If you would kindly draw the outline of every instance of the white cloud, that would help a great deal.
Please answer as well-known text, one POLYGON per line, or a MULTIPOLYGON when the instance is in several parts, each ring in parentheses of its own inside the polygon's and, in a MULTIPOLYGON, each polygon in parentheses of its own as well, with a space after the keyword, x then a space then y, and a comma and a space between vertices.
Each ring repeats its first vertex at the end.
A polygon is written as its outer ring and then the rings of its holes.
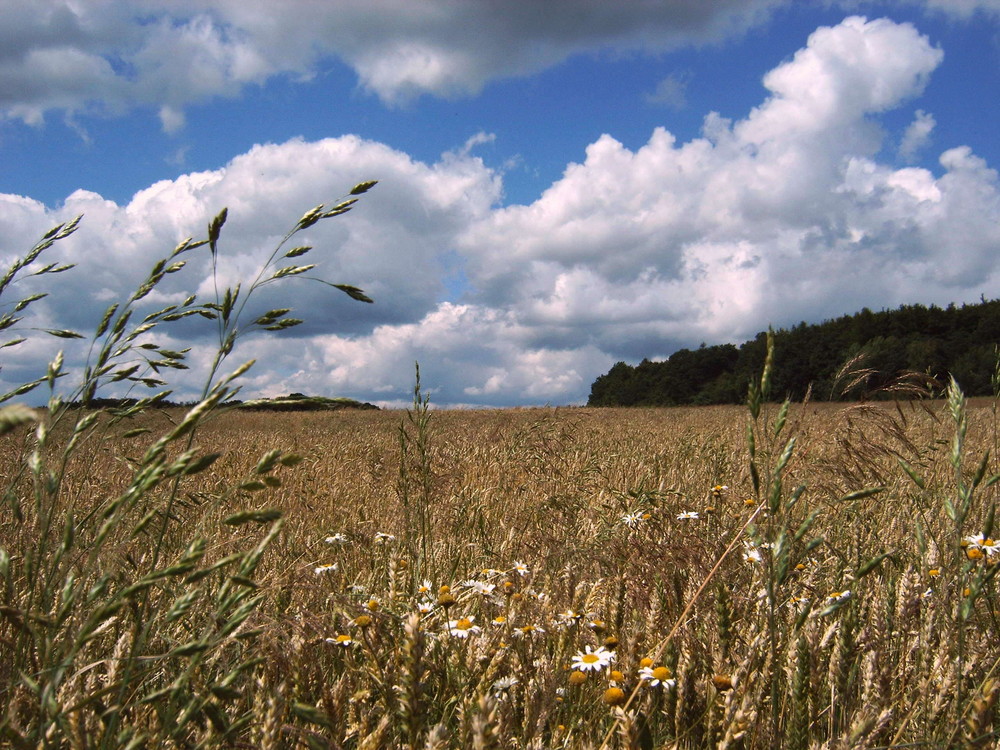
POLYGON ((659 81, 653 92, 649 93, 646 98, 648 103, 653 104, 663 105, 676 110, 684 109, 687 105, 686 90, 690 80, 690 74, 674 72, 659 81))
POLYGON ((988 248, 1000 235, 990 220, 998 217, 996 177, 970 154, 952 154, 942 161, 947 173, 937 179, 926 170, 893 170, 874 161, 882 142, 872 117, 918 96, 943 55, 910 25, 851 17, 836 27, 819 29, 796 55, 764 77, 772 96, 735 124, 713 115, 706 118, 703 138, 682 144, 661 128, 635 152, 606 135, 588 147, 584 163, 574 165, 534 204, 496 210, 488 222, 470 228, 464 241, 469 279, 488 305, 510 304, 531 327, 536 344, 552 342, 564 347, 596 345, 620 359, 668 355, 676 346, 729 339, 739 341, 766 327, 849 312, 862 306, 951 299, 997 289, 988 248), (935 267, 960 259, 951 275, 935 267))
MULTIPOLYGON (((430 165, 381 144, 351 137, 258 146, 220 169, 151 185, 123 207, 81 190, 54 211, 26 198, 0 195, 0 220, 6 248, 25 248, 51 223, 82 211, 88 215, 78 238, 60 250, 67 258, 102 263, 53 282, 71 306, 43 300, 38 311, 55 324, 92 327, 113 290, 120 293, 142 280, 154 248, 165 249, 198 230, 225 204, 231 216, 223 234, 223 278, 245 277, 306 207, 334 199, 358 180, 382 180, 353 213, 308 232, 323 277, 360 285, 376 299, 375 306, 361 306, 318 286, 297 285, 294 305, 309 322, 292 337, 249 339, 237 358, 259 358, 247 387, 270 394, 302 390, 405 405, 416 360, 438 404, 568 403, 585 400, 591 381, 616 360, 664 357, 677 347, 744 339, 764 328, 909 302, 944 303, 1000 295, 995 249, 1000 245, 1000 186, 996 172, 966 146, 941 154, 939 171, 881 163, 880 115, 919 96, 943 54, 910 25, 854 17, 812 34, 804 48, 763 78, 770 95, 740 120, 707 115, 701 137, 683 143, 661 127, 636 151, 607 134, 589 145, 584 161, 573 165, 532 205, 499 207, 500 178, 469 152, 490 138, 482 133, 430 165), (448 299, 442 278, 458 265, 469 283, 462 299, 448 299)), ((188 327, 175 333, 194 345, 194 361, 205 362, 211 341, 188 327)), ((185 278, 209 295, 205 266, 193 263, 185 278)), ((163 287, 164 300, 181 291, 180 278, 163 287)), ((265 294, 261 304, 277 306, 278 298, 265 294)))
POLYGON ((1000 0, 925 0, 928 7, 961 17, 966 18, 977 12, 1000 13, 1000 0))
POLYGON ((899 155, 906 161, 911 161, 929 144, 932 132, 937 123, 933 115, 917 109, 914 119, 903 134, 899 147, 899 155))
MULTIPOLYGON (((53 255, 80 264, 84 269, 38 280, 34 286, 52 294, 33 308, 65 327, 91 331, 113 297, 122 298, 142 282, 154 260, 167 253, 186 236, 202 237, 209 220, 225 205, 230 212, 220 243, 219 275, 223 283, 248 282, 282 236, 306 210, 323 201, 330 205, 358 182, 375 178, 382 182, 347 215, 323 222, 297 235, 296 244, 312 244, 314 251, 293 263, 317 263, 315 277, 359 286, 376 299, 376 305, 363 305, 326 286, 293 279, 279 293, 264 287, 250 315, 275 307, 292 307, 307 323, 284 337, 290 352, 301 348, 305 337, 330 333, 361 335, 380 325, 416 320, 432 311, 443 294, 442 265, 457 231, 487 214, 499 197, 499 179, 477 158, 452 154, 435 165, 422 164, 391 148, 352 136, 313 142, 298 140, 258 146, 218 170, 184 175, 176 180, 160 182, 138 193, 122 207, 92 192, 77 190, 56 210, 18 196, 0 196, 0 223, 4 237, 2 261, 11 262, 14 253, 23 253, 49 226, 81 213, 86 217, 77 234, 52 248, 53 255)), ((192 251, 187 269, 162 282, 160 304, 176 300, 171 296, 196 290, 203 299, 214 298, 206 250, 192 251)), ((212 333, 212 326, 199 328, 185 323, 176 335, 190 336, 196 345, 212 333)), ((180 377, 182 386, 193 388, 197 373, 180 377)))
POLYGON ((576 54, 610 49, 655 52, 724 37, 761 21, 772 7, 788 0, 671 0, 667 2, 611 6, 603 0, 511 0, 502 4, 429 0, 416 5, 408 0, 342 0, 336 3, 289 0, 278 3, 250 3, 240 0, 105 0, 98 3, 40 0, 27 4, 5 0, 0 3, 0 115, 39 124, 47 110, 99 108, 111 110, 144 105, 159 108, 165 131, 173 132, 184 122, 179 116, 185 105, 216 96, 236 96, 244 86, 280 73, 309 77, 324 58, 341 58, 357 72, 361 86, 388 102, 401 102, 424 93, 447 96, 474 94, 493 79, 534 73, 576 54))

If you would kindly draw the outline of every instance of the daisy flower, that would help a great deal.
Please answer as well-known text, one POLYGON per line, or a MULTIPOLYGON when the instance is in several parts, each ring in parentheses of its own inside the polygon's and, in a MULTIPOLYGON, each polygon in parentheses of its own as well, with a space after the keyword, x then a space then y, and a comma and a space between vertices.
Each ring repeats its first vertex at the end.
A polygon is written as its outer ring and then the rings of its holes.
POLYGON ((484 596, 490 596, 496 587, 495 584, 488 583, 474 579, 470 579, 463 582, 461 585, 466 588, 471 589, 484 596))
POLYGON ((330 536, 327 536, 324 541, 328 544, 344 544, 349 541, 347 537, 344 533, 337 533, 330 536))
POLYGON ((462 617, 456 620, 450 620, 448 623, 448 628, 450 635, 460 638, 466 638, 471 634, 476 634, 481 632, 481 628, 475 625, 474 626, 475 616, 470 616, 466 617, 462 617))
POLYGON ((529 569, 525 563, 521 561, 516 561, 512 567, 512 571, 518 573, 521 577, 528 575, 529 569))
POLYGON ((684 520, 699 519, 699 511, 685 511, 678 514, 677 517, 678 520, 684 520))
POLYGON ((672 678, 671 671, 665 666, 653 667, 647 666, 639 669, 639 676, 641 680, 647 683, 652 687, 658 687, 662 686, 665 689, 672 689, 676 684, 676 680, 672 678))
POLYGON ((604 703, 610 706, 615 706, 625 702, 626 696, 624 692, 620 687, 615 686, 607 689, 603 696, 604 703))
POLYGON ((568 609, 560 613, 556 617, 557 621, 562 625, 567 627, 578 623, 582 619, 583 615, 572 609, 568 609))
POLYGON ((434 587, 432 583, 428 579, 424 579, 418 587, 416 592, 423 595, 429 595, 433 591, 434 587))
POLYGON ((424 615, 430 614, 434 608, 434 603, 428 600, 424 600, 419 602, 417 606, 417 610, 419 614, 424 615))
POLYGON ((498 679, 493 683, 492 688, 494 692, 498 697, 502 697, 504 695, 512 688, 520 682, 516 677, 509 676, 498 679))
POLYGON ((625 514, 621 517, 620 522, 627 527, 633 529, 637 527, 643 519, 643 511, 634 511, 625 514))
POLYGON ((392 542, 396 539, 395 535, 390 534, 382 532, 376 532, 374 536, 374 540, 376 544, 388 544, 392 542))
POLYGON ((967 550, 979 550, 987 556, 992 557, 1000 552, 1000 545, 993 539, 987 538, 981 533, 969 536, 963 538, 963 546, 967 546, 967 550))
POLYGON ((529 625, 518 627, 513 630, 513 635, 516 637, 522 638, 537 634, 542 634, 546 631, 538 626, 529 624, 529 625))
POLYGON ((345 648, 352 646, 354 641, 350 635, 341 634, 333 638, 326 638, 324 642, 345 648))
POLYGON ((577 654, 573 657, 572 668, 575 670, 584 672, 589 671, 599 671, 609 666, 615 657, 614 653, 599 645, 595 650, 588 646, 585 651, 577 654))
POLYGON ((844 602, 851 598, 852 593, 849 589, 838 592, 833 592, 826 597, 828 604, 835 604, 844 602))
POLYGON ((744 549, 743 558, 745 562, 752 563, 757 563, 762 562, 763 557, 759 549, 751 543, 745 542, 744 545, 744 549))
POLYGON ((330 564, 323 564, 319 565, 314 568, 314 574, 317 576, 336 571, 338 567, 337 563, 332 563, 330 564))

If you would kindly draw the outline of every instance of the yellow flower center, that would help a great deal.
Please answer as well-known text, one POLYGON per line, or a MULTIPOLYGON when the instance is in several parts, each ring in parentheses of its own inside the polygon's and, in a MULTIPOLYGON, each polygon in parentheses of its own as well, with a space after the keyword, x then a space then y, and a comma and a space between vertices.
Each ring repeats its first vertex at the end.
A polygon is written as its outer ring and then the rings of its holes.
POLYGON ((651 667, 653 663, 652 659, 648 657, 645 657, 640 660, 639 665, 640 668, 651 667))
POLYGON ((661 681, 668 680, 671 676, 670 669, 664 666, 660 666, 653 669, 652 675, 654 679, 661 681))
POLYGON ((587 678, 586 674, 583 672, 579 670, 572 672, 569 678, 569 683, 572 685, 579 685, 585 682, 587 678))
POLYGON ((590 664, 597 663, 599 660, 599 656, 594 653, 588 652, 582 656, 581 660, 583 663, 590 664))
POLYGON ((462 630, 467 630, 472 629, 473 625, 472 621, 468 618, 461 618, 456 622, 455 629, 462 630))
POLYGON ((606 704, 612 706, 622 704, 625 700, 625 693, 621 688, 613 687, 605 691, 603 699, 606 704))

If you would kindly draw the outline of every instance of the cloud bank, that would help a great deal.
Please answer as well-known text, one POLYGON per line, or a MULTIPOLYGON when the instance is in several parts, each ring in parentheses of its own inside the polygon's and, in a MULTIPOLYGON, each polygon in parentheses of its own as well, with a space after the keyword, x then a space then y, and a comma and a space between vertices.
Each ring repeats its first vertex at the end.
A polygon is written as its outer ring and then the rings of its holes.
MULTIPOLYGON (((273 4, 226 0, 107 0, 83 3, 72 0, 36 0, 28 6, 17 0, 0 0, 0 119, 16 119, 38 126, 49 111, 115 113, 134 107, 152 107, 158 114, 163 130, 172 134, 185 126, 184 107, 219 97, 236 97, 249 85, 261 84, 277 76, 309 79, 338 59, 355 71, 360 86, 388 104, 401 104, 425 94, 448 97, 473 95, 493 80, 533 74, 581 54, 650 54, 721 41, 766 22, 774 11, 792 0, 643 0, 620 5, 598 0, 517 0, 459 3, 448 0, 341 0, 335 3, 289 0, 273 4)), ((977 12, 1000 13, 1000 0, 901 0, 901 4, 920 5, 964 19, 977 12)), ((684 95, 676 80, 667 78, 654 96, 672 103, 684 95)), ((858 5, 855 0, 841 0, 844 8, 858 5)))
MULTIPOLYGON (((0 196, 0 220, 8 253, 27 247, 53 222, 84 212, 85 226, 60 252, 91 270, 56 280, 73 303, 60 308, 58 292, 37 305, 46 322, 63 327, 93 327, 107 302, 143 278, 153 248, 169 249, 228 204, 231 216, 222 240, 225 279, 251 274, 286 228, 313 204, 334 199, 359 180, 382 180, 352 213, 309 231, 324 279, 361 285, 377 302, 365 307, 316 284, 295 287, 295 308, 309 323, 286 336, 248 339, 239 357, 259 359, 247 389, 271 395, 296 391, 350 396, 387 404, 405 404, 415 361, 439 405, 565 404, 585 402, 592 380, 617 360, 664 357, 680 346, 743 340, 764 328, 910 302, 944 303, 1000 296, 995 254, 1000 242, 1000 185, 996 171, 965 146, 941 152, 938 172, 883 163, 880 115, 916 103, 944 54, 909 24, 853 17, 814 32, 800 51, 764 76, 768 96, 738 121, 707 114, 700 137, 684 143, 661 127, 636 151, 605 134, 531 205, 501 206, 502 177, 470 153, 473 144, 425 164, 379 143, 351 136, 258 146, 219 169, 152 185, 121 206, 80 190, 56 210, 17 196, 0 196), (98 257, 106 270, 92 272, 98 257)), ((162 290, 165 299, 191 288, 211 294, 203 260, 162 290)), ((9 383, 44 353, 36 347, 6 358, 0 376, 9 383)), ((209 356, 211 331, 182 330, 197 364, 209 356)), ((927 147, 933 115, 917 112, 907 148, 927 147)), ((182 388, 196 385, 194 373, 179 380, 182 388)))

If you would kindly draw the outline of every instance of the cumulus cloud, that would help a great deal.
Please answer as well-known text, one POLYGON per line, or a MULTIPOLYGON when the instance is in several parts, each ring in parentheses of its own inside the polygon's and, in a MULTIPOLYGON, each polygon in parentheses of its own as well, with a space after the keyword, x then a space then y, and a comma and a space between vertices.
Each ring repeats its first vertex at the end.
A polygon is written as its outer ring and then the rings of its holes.
POLYGON ((666 106, 676 110, 684 109, 687 105, 686 89, 690 81, 690 74, 681 72, 674 72, 660 80, 653 91, 646 95, 647 103, 666 106))
MULTIPOLYGON (((315 277, 361 287, 378 302, 364 306, 327 286, 293 278, 278 291, 265 287, 248 313, 252 318, 267 309, 290 306, 307 323, 285 334, 286 346, 301 348, 303 338, 335 332, 345 336, 364 334, 379 326, 415 321, 433 310, 443 296, 443 259, 457 231, 484 217, 499 198, 500 181, 478 158, 451 153, 436 164, 423 164, 389 147, 352 136, 309 142, 300 140, 257 146, 218 170, 190 174, 150 186, 122 207, 90 191, 77 190, 56 210, 20 196, 0 195, 0 222, 5 234, 0 260, 9 263, 16 252, 22 253, 53 224, 83 213, 85 218, 77 234, 53 247, 54 256, 87 268, 84 273, 73 271, 39 280, 51 295, 32 308, 56 327, 93 330, 108 304, 126 295, 143 281, 152 263, 187 236, 202 236, 210 219, 226 205, 230 216, 222 234, 218 276, 222 284, 248 283, 282 237, 305 211, 322 201, 330 205, 358 182, 375 178, 382 182, 347 215, 327 220, 295 236, 295 244, 314 246, 310 254, 292 263, 316 263, 315 277)), ((191 291, 208 301, 215 297, 206 251, 193 251, 185 271, 166 278, 150 304, 176 303, 191 291)), ((177 331, 199 346, 211 346, 212 327, 184 325, 177 331)), ((191 385, 191 377, 179 381, 191 385)))
POLYGON ((936 125, 936 121, 933 115, 917 109, 914 119, 904 132, 899 147, 899 156, 906 161, 911 161, 929 144, 932 131, 936 125))
POLYGON ((613 5, 600 0, 513 0, 503 3, 455 3, 448 0, 431 0, 417 4, 404 0, 345 0, 335 3, 288 0, 279 4, 249 3, 238 0, 104 0, 98 3, 40 0, 30 3, 0 1, 0 115, 36 124, 52 109, 116 111, 129 106, 155 106, 168 133, 181 127, 183 106, 217 96, 234 96, 245 86, 279 74, 309 77, 323 59, 338 58, 356 70, 361 86, 393 104, 427 93, 446 97, 476 93, 490 80, 533 73, 578 54, 611 49, 655 52, 724 37, 759 22, 780 0, 674 0, 613 5))
MULTIPOLYGON (((123 207, 81 190, 53 210, 27 198, 0 195, 0 219, 6 247, 26 247, 53 221, 85 211, 87 231, 60 250, 69 259, 105 258, 106 264, 86 276, 56 280, 73 306, 43 299, 37 311, 53 324, 93 326, 107 301, 142 279, 153 247, 168 248, 206 222, 224 204, 231 217, 223 235, 223 279, 247 277, 304 207, 334 198, 362 178, 383 180, 354 212, 308 233, 325 278, 357 284, 376 297, 376 306, 363 306, 307 283, 295 289, 295 306, 310 323, 287 338, 248 339, 240 355, 261 362, 246 384, 257 393, 307 391, 403 405, 416 360, 437 404, 581 403, 595 377, 617 360, 665 357, 680 346, 743 340, 764 328, 840 315, 867 306, 960 301, 1000 295, 994 251, 1000 243, 1000 183, 995 169, 965 146, 944 151, 937 171, 884 164, 879 116, 919 97, 944 54, 911 25, 851 16, 839 25, 815 31, 801 50, 763 77, 768 96, 739 120, 707 114, 700 137, 684 142, 660 127, 635 151, 608 134, 588 145, 585 156, 530 205, 498 206, 502 180, 470 152, 490 138, 482 133, 430 165, 386 146, 354 137, 260 145, 222 168, 152 185, 123 207), (458 267, 465 278, 461 299, 452 296, 443 280, 458 267)), ((178 329, 178 338, 193 344, 193 360, 205 362, 212 342, 195 330, 178 329)), ((186 278, 211 297, 205 266, 193 263, 186 278)), ((181 294, 184 279, 170 280, 161 299, 181 294)))
POLYGON ((872 117, 918 96, 943 55, 910 25, 852 17, 835 27, 816 30, 802 50, 763 78, 771 96, 737 123, 712 115, 706 118, 702 137, 683 144, 659 128, 644 146, 632 152, 611 136, 602 137, 535 204, 502 208, 466 234, 467 274, 486 305, 512 304, 531 328, 536 345, 593 346, 625 360, 667 355, 678 346, 706 341, 741 340, 771 323, 782 325, 851 311, 862 306, 953 299, 975 283, 975 296, 998 287, 987 248, 1000 238, 1000 232, 978 216, 997 217, 996 176, 970 152, 949 153, 941 160, 945 172, 939 179, 924 169, 894 170, 875 161, 882 141, 872 117))

